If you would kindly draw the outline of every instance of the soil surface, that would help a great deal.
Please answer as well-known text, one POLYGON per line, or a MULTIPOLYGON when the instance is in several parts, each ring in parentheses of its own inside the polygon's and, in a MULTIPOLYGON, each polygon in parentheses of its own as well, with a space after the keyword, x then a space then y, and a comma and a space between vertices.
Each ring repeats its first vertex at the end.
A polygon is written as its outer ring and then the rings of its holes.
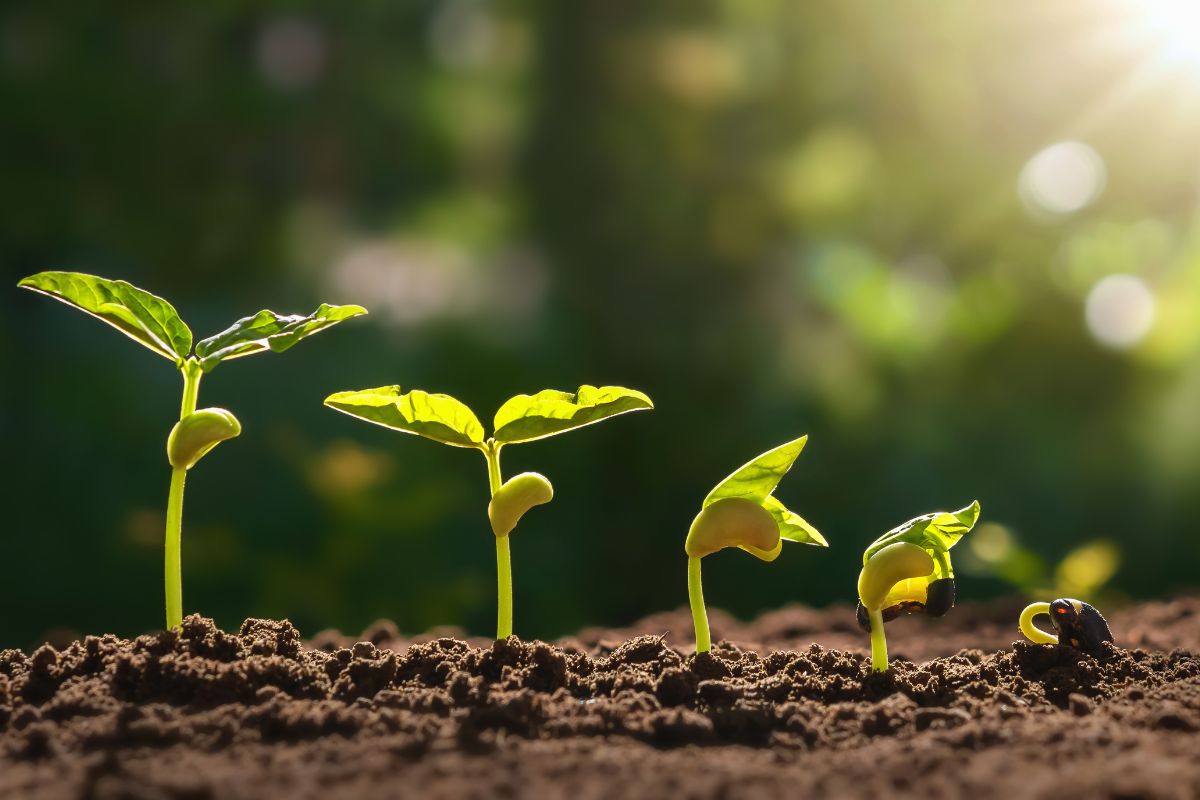
POLYGON ((1200 599, 1131 606, 1108 616, 1117 642, 1101 660, 1057 646, 1014 643, 1019 602, 959 607, 941 621, 907 619, 888 624, 894 667, 884 675, 869 675, 865 636, 856 626, 852 609, 788 608, 744 624, 713 612, 714 652, 690 655, 690 619, 684 611, 654 616, 625 630, 589 630, 559 643, 463 641, 443 632, 405 640, 385 621, 372 626, 359 642, 325 631, 306 643, 287 621, 247 620, 238 633, 223 633, 202 617, 188 617, 181 631, 126 639, 90 636, 62 648, 0 651, 0 798, 296 798, 361 797, 716 798, 785 796, 891 798, 1196 798, 1200 788, 1200 599))

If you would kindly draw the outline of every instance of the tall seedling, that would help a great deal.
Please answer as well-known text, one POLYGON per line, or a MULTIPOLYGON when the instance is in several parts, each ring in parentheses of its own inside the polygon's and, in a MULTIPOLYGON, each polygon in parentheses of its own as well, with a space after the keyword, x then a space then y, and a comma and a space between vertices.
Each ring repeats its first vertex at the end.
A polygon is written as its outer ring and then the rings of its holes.
POLYGON ((598 387, 583 385, 574 393, 546 389, 533 395, 518 395, 505 402, 494 415, 493 435, 485 439, 484 428, 470 408, 451 396, 416 390, 404 393, 398 385, 337 393, 328 397, 324 403, 333 409, 397 431, 418 435, 447 445, 479 450, 486 459, 491 497, 488 512, 496 543, 498 590, 497 639, 506 639, 512 632, 512 588, 509 535, 529 508, 549 502, 554 494, 549 480, 537 473, 522 473, 503 482, 500 466, 500 453, 503 446, 537 440, 621 414, 654 408, 650 398, 641 392, 616 386, 598 387))
POLYGON ((282 315, 266 310, 239 320, 226 330, 197 343, 193 353, 191 332, 169 302, 123 281, 115 281, 80 273, 51 271, 39 273, 21 280, 18 285, 45 294, 83 311, 112 326, 143 346, 174 363, 184 377, 180 418, 167 438, 167 457, 172 468, 166 518, 165 547, 165 595, 167 628, 176 628, 182 623, 181 542, 183 496, 187 471, 220 442, 240 435, 241 425, 231 412, 218 408, 196 409, 200 379, 222 362, 264 351, 283 352, 304 338, 367 311, 356 305, 334 306, 322 303, 311 315, 282 315))

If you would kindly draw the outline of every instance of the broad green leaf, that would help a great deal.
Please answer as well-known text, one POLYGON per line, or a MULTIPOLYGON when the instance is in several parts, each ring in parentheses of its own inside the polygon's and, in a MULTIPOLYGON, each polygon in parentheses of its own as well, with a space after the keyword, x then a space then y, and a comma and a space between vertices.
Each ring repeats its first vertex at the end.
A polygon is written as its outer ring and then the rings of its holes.
POLYGON ((820 546, 828 547, 827 541, 814 527, 801 517, 785 507, 775 496, 770 496, 761 504, 769 512, 778 524, 781 538, 795 542, 820 546))
POLYGON ((156 353, 177 363, 186 358, 191 351, 192 333, 180 318, 173 306, 165 300, 122 281, 115 281, 81 273, 51 271, 39 273, 21 280, 17 285, 47 295, 83 311, 107 323, 156 353))
POLYGON ((783 476, 787 473, 807 442, 807 435, 775 448, 757 457, 738 469, 718 484, 702 502, 705 507, 725 497, 739 497, 753 500, 761 504, 770 496, 783 476))
POLYGON ((977 500, 962 509, 952 512, 933 512, 910 520, 887 532, 873 543, 864 553, 863 561, 864 566, 874 553, 891 544, 898 542, 907 542, 925 548, 939 563, 939 574, 944 572, 946 577, 952 577, 946 552, 973 528, 980 514, 980 505, 977 500))
POLYGON ((323 303, 310 315, 281 315, 269 310, 263 310, 252 316, 241 319, 224 331, 197 343, 196 353, 204 370, 208 372, 221 362, 264 351, 283 352, 304 338, 315 334, 344 320, 367 313, 361 306, 353 305, 333 306, 323 303))
POLYGON ((445 394, 430 394, 418 389, 403 394, 399 386, 387 386, 378 388, 336 393, 326 398, 325 405, 355 417, 396 430, 417 435, 457 447, 477 447, 483 443, 483 427, 475 415, 465 404, 445 394))
POLYGON ((589 425, 609 417, 633 411, 654 408, 651 399, 642 392, 616 386, 596 387, 584 384, 575 394, 553 390, 543 390, 534 395, 518 395, 505 402, 494 416, 494 436, 497 442, 504 444, 533 441, 571 429, 589 425))

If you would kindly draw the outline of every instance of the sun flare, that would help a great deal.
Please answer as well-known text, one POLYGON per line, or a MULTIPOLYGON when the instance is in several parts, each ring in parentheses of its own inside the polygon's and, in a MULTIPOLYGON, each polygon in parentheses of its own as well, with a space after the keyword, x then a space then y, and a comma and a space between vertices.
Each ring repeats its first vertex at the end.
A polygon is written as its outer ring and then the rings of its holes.
POLYGON ((1130 4, 1130 13, 1141 21, 1141 27, 1150 39, 1156 53, 1165 65, 1186 66, 1193 68, 1200 76, 1200 3, 1193 0, 1138 0, 1130 4))

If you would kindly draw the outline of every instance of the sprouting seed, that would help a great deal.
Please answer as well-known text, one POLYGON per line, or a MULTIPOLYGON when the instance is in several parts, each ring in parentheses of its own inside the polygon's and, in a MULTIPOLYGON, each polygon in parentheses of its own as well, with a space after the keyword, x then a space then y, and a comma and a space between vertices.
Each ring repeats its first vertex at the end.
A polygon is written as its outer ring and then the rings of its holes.
POLYGON ((980 511, 978 500, 956 512, 936 512, 915 518, 893 529, 877 539, 864 553, 863 566, 858 581, 859 602, 857 612, 858 624, 871 633, 872 667, 875 672, 887 671, 888 665, 884 623, 903 614, 920 613, 935 617, 943 616, 954 605, 955 593, 954 575, 949 553, 950 548, 976 524, 980 511))
POLYGON ((764 561, 773 561, 780 554, 784 540, 828 547, 825 538, 804 519, 788 509, 772 495, 782 477, 787 473, 807 442, 806 435, 760 455, 741 467, 716 486, 705 499, 689 530, 684 549, 688 557, 688 578, 689 600, 696 636, 696 652, 701 653, 711 650, 711 637, 703 595, 701 575, 701 558, 726 547, 737 547, 764 561))
POLYGON ((1020 631, 1031 641, 1038 644, 1068 645, 1099 658, 1105 655, 1104 644, 1113 642, 1113 636, 1106 620, 1096 608, 1087 603, 1072 598, 1059 598, 1049 603, 1043 602, 1032 603, 1022 611, 1019 621, 1020 631), (1050 634, 1034 626, 1033 619, 1040 614, 1047 614, 1056 633, 1050 634))

